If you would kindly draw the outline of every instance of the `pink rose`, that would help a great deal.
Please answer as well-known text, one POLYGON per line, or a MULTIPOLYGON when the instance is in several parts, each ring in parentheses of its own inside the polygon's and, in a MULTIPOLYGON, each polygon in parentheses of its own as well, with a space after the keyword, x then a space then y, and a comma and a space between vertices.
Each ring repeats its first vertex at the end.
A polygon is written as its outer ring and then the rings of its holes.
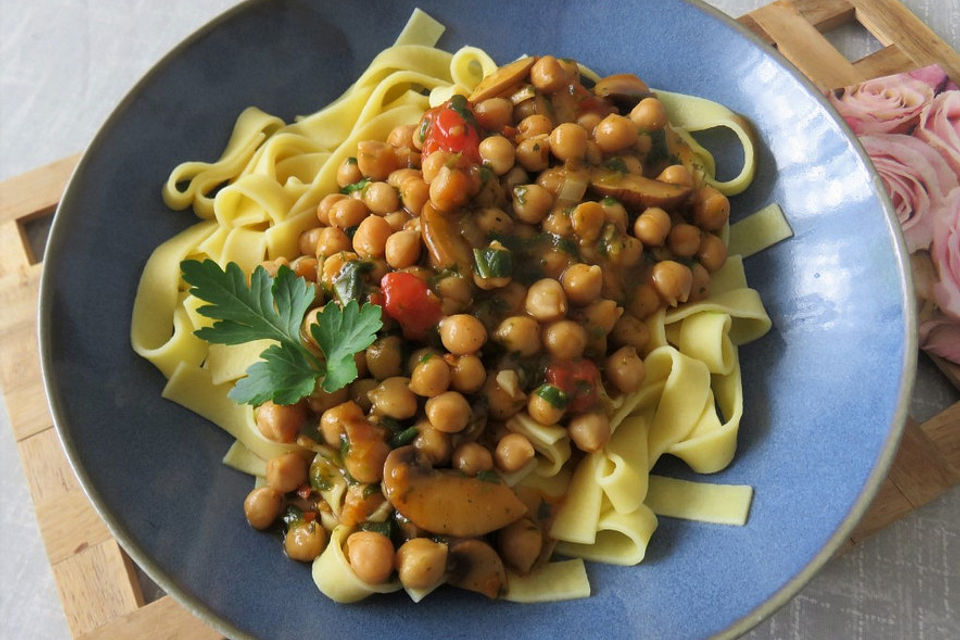
POLYGON ((960 91, 947 91, 939 95, 922 111, 917 129, 914 135, 925 141, 935 148, 945 159, 955 173, 960 174, 960 91))
POLYGON ((938 211, 942 207, 949 192, 960 185, 957 177, 939 154, 930 146, 914 137, 900 134, 883 134, 872 136, 862 136, 861 141, 874 164, 891 198, 902 227, 908 250, 912 252, 929 247, 934 233, 933 224, 938 211))
POLYGON ((940 315, 939 317, 921 323, 918 331, 921 348, 930 353, 960 364, 960 324, 940 315))
POLYGON ((903 133, 908 131, 917 121, 923 108, 933 99, 934 89, 926 82, 910 77, 904 73, 875 79, 834 92, 828 93, 828 98, 857 135, 869 135, 885 133, 903 133))
POLYGON ((937 64, 932 64, 927 66, 908 72, 908 76, 926 83, 933 88, 935 94, 943 91, 954 90, 958 88, 956 84, 949 78, 944 70, 937 64))
POLYGON ((934 223, 934 236, 931 255, 938 272, 938 280, 933 286, 933 295, 935 301, 945 315, 960 323, 960 187, 950 193, 941 212, 934 223))

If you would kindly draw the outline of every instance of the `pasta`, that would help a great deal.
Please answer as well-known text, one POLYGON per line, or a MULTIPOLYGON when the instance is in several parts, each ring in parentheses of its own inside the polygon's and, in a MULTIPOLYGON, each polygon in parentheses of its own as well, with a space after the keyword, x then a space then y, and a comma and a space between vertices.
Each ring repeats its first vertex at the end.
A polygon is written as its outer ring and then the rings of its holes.
POLYGON ((699 98, 652 90, 629 73, 603 78, 572 61, 527 57, 501 67, 475 46, 448 53, 434 47, 444 27, 418 9, 399 36, 341 97, 323 109, 289 124, 252 106, 241 113, 219 160, 177 165, 162 188, 164 201, 172 209, 192 208, 200 221, 157 248, 144 267, 133 308, 131 346, 169 378, 162 395, 212 421, 236 439, 222 462, 258 478, 244 506, 249 524, 264 530, 283 520, 285 552, 294 559, 312 562, 312 579, 327 598, 346 603, 403 588, 416 603, 443 583, 518 602, 582 598, 591 594, 583 559, 631 566, 643 560, 659 515, 732 525, 745 524, 753 490, 677 480, 649 473, 665 453, 680 458, 699 474, 725 469, 734 456, 743 407, 738 346, 761 337, 772 326, 758 294, 747 286, 741 258, 791 234, 776 205, 729 227, 729 196, 747 189, 756 167, 747 123, 721 105, 699 98), (244 273, 251 292, 264 281, 272 287, 265 313, 280 313, 302 292, 296 338, 280 332, 247 339, 214 339, 239 313, 217 315, 199 275, 244 273), (234 401, 268 367, 269 354, 296 354, 301 367, 320 367, 299 400, 281 402, 273 395, 234 401), (735 179, 719 182, 712 157, 690 134, 718 125, 732 129, 744 146, 744 167, 735 179), (380 314, 369 341, 338 360, 321 336, 326 309, 335 307, 342 323, 380 314), (353 370, 339 388, 327 388, 335 366, 353 370), (571 560, 552 561, 554 550, 571 560))

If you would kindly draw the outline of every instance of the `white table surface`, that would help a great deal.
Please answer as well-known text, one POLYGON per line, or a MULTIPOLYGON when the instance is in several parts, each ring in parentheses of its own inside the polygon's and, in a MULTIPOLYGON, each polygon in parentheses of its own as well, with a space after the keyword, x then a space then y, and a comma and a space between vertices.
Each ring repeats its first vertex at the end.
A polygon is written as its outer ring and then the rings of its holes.
MULTIPOLYGON (((93 2, 58 0, 0 0, 0 181, 83 149, 104 119, 133 83, 163 54, 199 26, 233 4, 235 0, 100 0, 93 2)), ((960 486, 867 540, 846 555, 832 561, 786 606, 747 635, 751 640, 818 638, 870 640, 942 640, 960 638, 960 491, 960 486)), ((60 639, 69 636, 26 487, 5 408, 0 410, 0 638, 60 639)), ((960 0, 905 0, 906 5, 957 50, 960 46, 960 0)), ((919 385, 910 412, 921 421, 959 398, 927 360, 921 356, 919 385)), ((846 54, 855 59, 880 47, 872 37, 859 29, 843 28, 828 37, 846 54)), ((713 5, 735 16, 765 4, 765 0, 712 0, 713 5)))

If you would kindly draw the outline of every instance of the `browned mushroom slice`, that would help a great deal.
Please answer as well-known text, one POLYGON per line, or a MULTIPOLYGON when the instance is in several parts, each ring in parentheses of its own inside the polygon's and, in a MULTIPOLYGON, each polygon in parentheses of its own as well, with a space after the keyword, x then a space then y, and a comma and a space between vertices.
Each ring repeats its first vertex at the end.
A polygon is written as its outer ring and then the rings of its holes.
POLYGON ((646 83, 634 74, 625 73, 608 76, 597 82, 593 89, 595 95, 606 99, 618 107, 622 113, 626 113, 642 99, 653 95, 646 83))
POLYGON ((594 171, 591 177, 591 187, 600 195, 617 199, 627 208, 638 209, 655 206, 669 209, 680 204, 690 196, 692 189, 687 186, 667 183, 633 174, 626 174, 614 171, 600 169, 594 171))
POLYGON ((524 57, 501 67, 481 81, 476 87, 469 98, 473 104, 489 98, 497 96, 523 80, 537 59, 536 57, 524 57))
POLYGON ((476 537, 506 526, 524 515, 527 509, 509 486, 499 482, 465 476, 453 471, 432 469, 426 461, 418 456, 416 448, 412 445, 392 451, 385 462, 383 484, 386 497, 399 512, 419 527, 432 533, 462 537, 476 537))
POLYGON ((445 215, 440 212, 428 202, 424 204, 421 213, 421 233, 424 244, 429 252, 431 264, 436 269, 444 269, 459 265, 462 273, 470 273, 473 265, 472 253, 461 235, 458 222, 458 216, 445 215))
POLYGON ((480 593, 493 600, 505 592, 507 585, 505 569, 501 559, 494 549, 483 541, 473 539, 455 541, 449 546, 448 559, 449 574, 447 582, 453 586, 480 593))

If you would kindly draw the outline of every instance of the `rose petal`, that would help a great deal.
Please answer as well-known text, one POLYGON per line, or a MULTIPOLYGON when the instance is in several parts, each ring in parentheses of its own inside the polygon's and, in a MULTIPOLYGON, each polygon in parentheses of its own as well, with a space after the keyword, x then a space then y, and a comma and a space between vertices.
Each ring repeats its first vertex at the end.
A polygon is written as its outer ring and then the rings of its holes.
POLYGON ((907 73, 875 79, 834 92, 828 93, 828 98, 848 123, 857 135, 907 132, 917 121, 923 108, 933 99, 934 90, 927 82, 912 78, 907 73))
POLYGON ((934 236, 931 255, 938 272, 938 280, 932 287, 934 299, 944 314, 960 322, 960 187, 950 193, 934 222, 934 236))
POLYGON ((960 365, 960 324, 952 320, 938 318, 921 324, 919 330, 920 347, 928 352, 949 360, 960 365))
POLYGON ((939 95, 922 111, 915 134, 919 138, 925 141, 937 150, 947 162, 954 172, 960 174, 960 91, 948 91, 939 95))

